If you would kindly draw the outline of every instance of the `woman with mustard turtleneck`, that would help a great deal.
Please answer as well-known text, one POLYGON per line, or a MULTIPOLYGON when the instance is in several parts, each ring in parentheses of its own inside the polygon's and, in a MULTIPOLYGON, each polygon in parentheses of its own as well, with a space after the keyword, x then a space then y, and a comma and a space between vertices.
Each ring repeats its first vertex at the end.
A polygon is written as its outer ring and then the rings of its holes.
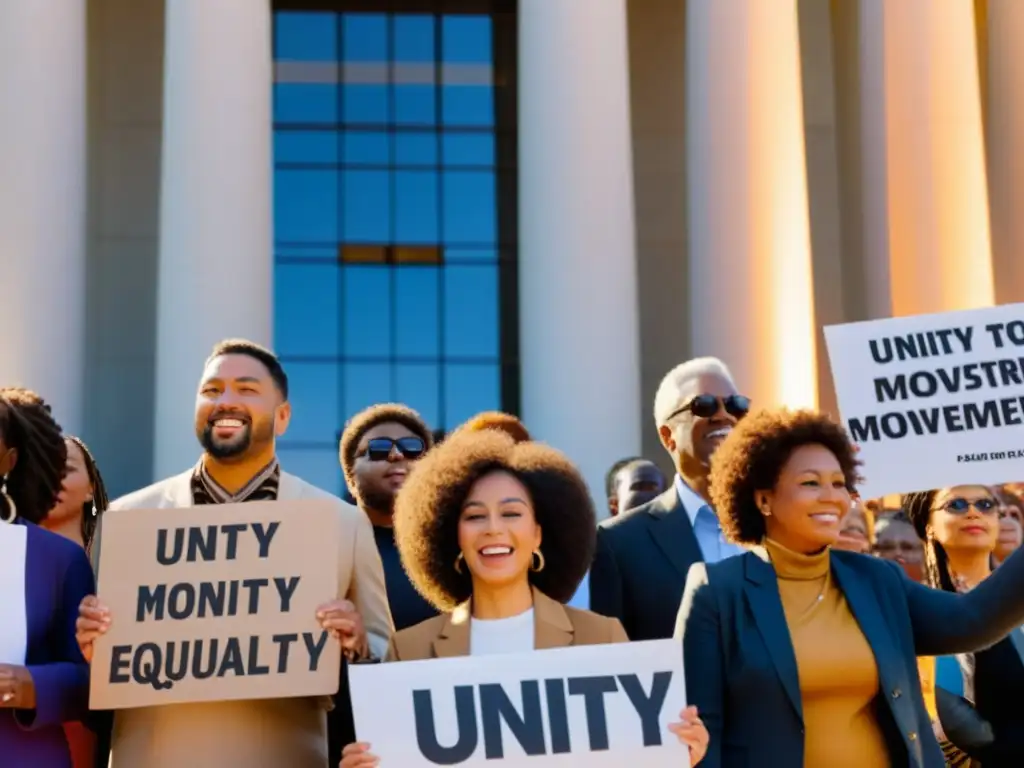
POLYGON ((742 420, 716 451, 710 478, 710 495, 727 537, 750 548, 748 553, 713 564, 692 566, 675 628, 683 644, 689 702, 698 707, 711 738, 703 767, 728 768, 769 765, 773 768, 943 768, 945 764, 924 703, 916 657, 969 652, 996 643, 1024 621, 1024 551, 1018 551, 978 588, 960 596, 911 582, 894 563, 834 548, 858 478, 856 452, 844 429, 824 415, 808 411, 761 411, 742 420))

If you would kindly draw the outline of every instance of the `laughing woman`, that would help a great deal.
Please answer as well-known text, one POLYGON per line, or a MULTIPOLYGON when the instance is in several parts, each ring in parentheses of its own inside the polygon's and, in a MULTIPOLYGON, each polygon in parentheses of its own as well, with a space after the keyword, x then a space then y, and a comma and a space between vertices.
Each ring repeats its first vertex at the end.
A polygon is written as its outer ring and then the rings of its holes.
MULTIPOLYGON (((619 621, 565 606, 589 567, 595 544, 595 514, 586 485, 575 468, 561 453, 535 442, 519 442, 498 430, 458 431, 419 462, 397 497, 394 520, 397 547, 414 586, 443 613, 393 635, 386 661, 406 661, 446 657, 496 655, 562 647, 624 642, 628 640, 619 621)), ((707 748, 707 733, 694 708, 681 712, 681 722, 669 727, 681 742, 690 747, 693 765, 701 760, 707 748)), ((366 743, 347 746, 340 766, 350 768, 377 764, 366 743)))
POLYGON ((21 389, 0 389, 0 765, 39 768, 70 768, 72 761, 63 723, 82 720, 87 714, 89 670, 74 639, 78 603, 94 591, 92 570, 84 550, 75 543, 37 526, 61 493, 67 450, 58 425, 54 422, 48 406, 34 393, 21 389))

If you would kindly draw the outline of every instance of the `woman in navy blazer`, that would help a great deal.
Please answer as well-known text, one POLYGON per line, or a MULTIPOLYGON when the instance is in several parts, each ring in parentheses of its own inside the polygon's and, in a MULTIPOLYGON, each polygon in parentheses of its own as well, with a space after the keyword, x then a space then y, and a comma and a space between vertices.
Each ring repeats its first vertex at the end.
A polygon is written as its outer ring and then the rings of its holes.
POLYGON ((966 595, 951 594, 911 582, 895 563, 833 549, 857 479, 855 452, 843 428, 822 415, 807 411, 765 411, 743 419, 716 452, 709 493, 730 539, 750 546, 751 552, 710 565, 698 564, 691 569, 677 621, 676 637, 682 637, 689 703, 698 706, 711 737, 704 764, 711 768, 733 768, 768 765, 774 768, 845 768, 849 766, 911 766, 915 768, 943 768, 944 760, 924 705, 916 658, 967 652, 993 645, 1024 621, 1024 551, 1013 554, 993 576, 966 595))
POLYGON ((88 708, 89 670, 75 639, 75 624, 80 600, 94 592, 93 573, 83 548, 35 524, 50 510, 60 492, 66 458, 66 445, 47 405, 32 391, 0 388, 0 629, 0 765, 36 768, 71 768, 71 756, 62 723, 86 719, 88 708))

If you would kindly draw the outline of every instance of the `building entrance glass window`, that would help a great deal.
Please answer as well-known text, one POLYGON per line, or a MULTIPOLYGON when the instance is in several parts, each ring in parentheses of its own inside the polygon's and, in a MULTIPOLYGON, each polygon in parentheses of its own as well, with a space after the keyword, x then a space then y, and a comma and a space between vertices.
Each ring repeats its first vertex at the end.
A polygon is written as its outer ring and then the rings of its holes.
POLYGON ((516 199, 515 3, 457 0, 281 1, 274 4, 275 347, 290 374, 294 415, 279 452, 290 469, 333 493, 343 490, 336 449, 340 430, 351 415, 374 402, 399 401, 418 410, 432 428, 450 429, 482 409, 518 410, 517 300, 515 278, 516 199))

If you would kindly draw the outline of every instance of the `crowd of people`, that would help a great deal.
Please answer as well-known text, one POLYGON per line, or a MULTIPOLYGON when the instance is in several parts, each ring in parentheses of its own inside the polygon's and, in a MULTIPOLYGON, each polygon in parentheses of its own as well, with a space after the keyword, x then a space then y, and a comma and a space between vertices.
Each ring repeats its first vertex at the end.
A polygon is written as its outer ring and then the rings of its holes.
POLYGON ((343 429, 338 456, 350 498, 338 498, 299 479, 279 463, 274 446, 291 419, 287 373, 272 351, 243 340, 228 340, 214 347, 198 378, 195 427, 200 456, 192 469, 111 502, 85 441, 64 435, 43 398, 23 388, 0 389, 0 766, 35 768, 293 767, 376 766, 381 745, 358 740, 347 681, 351 665, 515 653, 570 646, 675 639, 684 660, 687 695, 667 729, 701 766, 796 768, 974 765, 995 768, 1024 763, 1024 556, 1020 551, 1024 485, 947 487, 870 501, 857 496, 860 462, 846 430, 829 416, 815 411, 754 408, 722 361, 707 357, 684 362, 666 375, 654 398, 653 415, 666 457, 624 456, 607 474, 607 513, 599 515, 582 476, 567 456, 533 438, 528 426, 509 414, 486 412, 442 436, 405 405, 384 402, 354 416, 343 429), (330 698, 208 702, 89 712, 89 667, 95 641, 117 621, 96 589, 107 509, 176 509, 226 503, 329 499, 338 513, 345 542, 334 595, 325 595, 315 617, 334 638, 343 661, 338 693, 330 698))

